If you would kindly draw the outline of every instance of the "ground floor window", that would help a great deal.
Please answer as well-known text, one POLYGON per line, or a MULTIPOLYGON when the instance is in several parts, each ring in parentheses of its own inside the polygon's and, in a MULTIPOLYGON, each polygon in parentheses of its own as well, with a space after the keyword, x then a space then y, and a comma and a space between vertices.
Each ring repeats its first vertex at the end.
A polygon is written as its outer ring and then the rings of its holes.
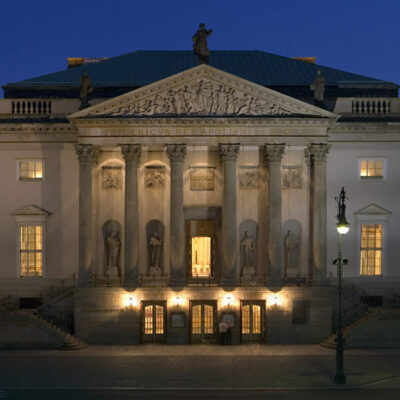
POLYGON ((20 225, 19 229, 20 265, 20 276, 25 277, 32 276, 39 277, 43 276, 43 225, 20 225))
POLYGON ((360 260, 360 275, 382 275, 382 225, 380 224, 361 224, 361 237, 360 260))

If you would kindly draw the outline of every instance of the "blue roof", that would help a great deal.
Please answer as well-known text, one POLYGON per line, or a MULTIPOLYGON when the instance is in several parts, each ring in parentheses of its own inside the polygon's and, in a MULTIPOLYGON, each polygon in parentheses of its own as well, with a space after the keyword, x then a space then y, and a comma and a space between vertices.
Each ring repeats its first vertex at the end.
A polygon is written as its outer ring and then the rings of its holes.
MULTIPOLYGON (((140 87, 162 79, 198 65, 197 57, 190 51, 158 51, 141 50, 110 58, 106 60, 82 65, 77 67, 13 83, 8 83, 7 87, 45 87, 78 86, 83 70, 88 71, 93 86, 102 87, 140 87)), ((215 50, 210 52, 209 65, 258 84, 265 86, 309 86, 313 81, 319 67, 326 79, 326 86, 354 85, 389 86, 397 85, 391 83, 327 67, 312 64, 282 56, 260 51, 224 50, 215 50)))

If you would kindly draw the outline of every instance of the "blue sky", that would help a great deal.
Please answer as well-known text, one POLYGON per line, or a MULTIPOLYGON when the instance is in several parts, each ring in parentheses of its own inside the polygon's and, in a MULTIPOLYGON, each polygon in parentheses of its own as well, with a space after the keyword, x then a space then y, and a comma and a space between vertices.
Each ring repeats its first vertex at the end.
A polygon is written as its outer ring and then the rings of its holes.
POLYGON ((400 83, 400 53, 399 48, 400 0, 236 0, 53 0, 1 0, 0 49, 0 85, 65 69, 67 57, 107 57, 142 49, 191 49, 191 38, 199 23, 203 22, 214 31, 209 40, 209 49, 258 49, 286 56, 316 56, 319 64, 394 82, 400 83))

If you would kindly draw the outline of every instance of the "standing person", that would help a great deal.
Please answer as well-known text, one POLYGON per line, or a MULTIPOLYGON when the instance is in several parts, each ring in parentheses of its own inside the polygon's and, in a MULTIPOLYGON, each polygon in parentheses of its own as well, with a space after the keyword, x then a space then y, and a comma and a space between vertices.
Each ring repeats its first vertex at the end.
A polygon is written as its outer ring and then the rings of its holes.
POLYGON ((230 320, 228 320, 226 324, 226 341, 227 345, 232 345, 232 325, 230 320))
POLYGON ((222 321, 219 324, 220 340, 220 344, 223 345, 225 344, 226 340, 227 325, 224 320, 220 320, 222 321))

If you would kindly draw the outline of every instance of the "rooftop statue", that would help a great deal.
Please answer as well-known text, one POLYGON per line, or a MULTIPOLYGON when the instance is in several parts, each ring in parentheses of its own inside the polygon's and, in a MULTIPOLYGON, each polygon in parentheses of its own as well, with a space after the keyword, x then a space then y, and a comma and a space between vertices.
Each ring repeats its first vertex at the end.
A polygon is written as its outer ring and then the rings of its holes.
POLYGON ((89 94, 93 91, 93 87, 91 85, 91 80, 87 72, 88 71, 84 71, 80 79, 80 99, 81 103, 79 108, 80 110, 86 108, 90 105, 88 102, 88 98, 89 94))
POLYGON ((205 28, 205 23, 200 23, 199 28, 192 38, 194 54, 198 56, 200 64, 208 64, 208 57, 210 52, 207 46, 207 37, 212 33, 212 29, 207 31, 205 28))
POLYGON ((325 85, 326 81, 320 69, 318 69, 314 81, 310 86, 310 90, 314 91, 314 99, 315 105, 324 107, 324 97, 325 85))

